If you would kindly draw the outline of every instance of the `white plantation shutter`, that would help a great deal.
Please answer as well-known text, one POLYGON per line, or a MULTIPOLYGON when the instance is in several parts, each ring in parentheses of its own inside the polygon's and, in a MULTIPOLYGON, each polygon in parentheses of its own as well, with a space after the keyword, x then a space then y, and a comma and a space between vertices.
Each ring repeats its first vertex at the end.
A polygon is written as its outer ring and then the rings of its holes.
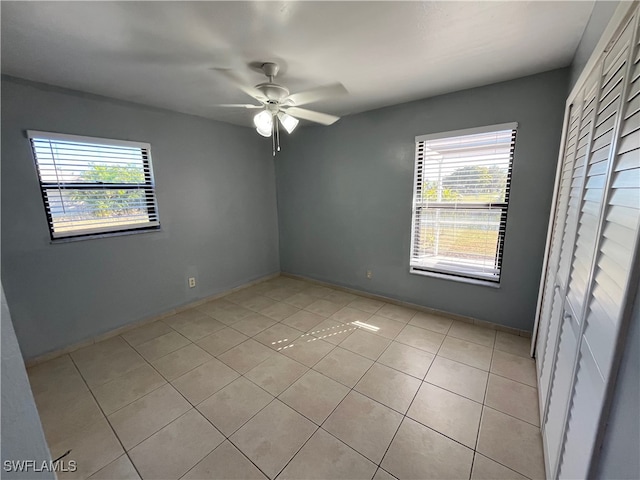
POLYGON ((541 404, 550 406, 543 419, 549 465, 556 465, 561 447, 566 400, 570 392, 572 375, 573 357, 577 343, 572 330, 571 316, 568 311, 565 301, 567 288, 567 272, 573 265, 571 261, 573 256, 582 194, 585 183, 588 156, 592 139, 593 124, 597 102, 598 81, 599 75, 594 75, 589 79, 585 88, 579 95, 575 107, 579 119, 576 129, 572 158, 564 156, 572 167, 566 169, 567 185, 565 183, 567 200, 566 217, 561 225, 562 241, 554 277, 548 279, 553 283, 549 335, 545 349, 541 382, 544 386, 540 393, 548 396, 541 399, 541 404))
POLYGON ((561 252, 563 227, 567 219, 570 193, 573 179, 573 169, 583 104, 570 105, 569 116, 560 181, 556 203, 557 204, 551 241, 546 281, 543 293, 544 297, 541 309, 541 315, 537 353, 537 363, 540 380, 539 384, 540 394, 540 407, 541 413, 545 411, 547 393, 551 368, 560 326, 560 321, 551 321, 553 313, 561 310, 561 296, 556 286, 556 276, 561 252))
POLYGON ((616 122, 610 129, 611 134, 600 133, 612 150, 602 183, 604 192, 598 196, 600 225, 596 226, 597 237, 593 244, 591 284, 584 297, 585 307, 582 318, 580 353, 576 356, 575 379, 566 421, 565 446, 558 473, 561 478, 589 477, 589 466, 581 459, 590 457, 596 447, 598 430, 624 311, 628 296, 632 270, 637 261, 638 233, 640 222, 640 118, 638 106, 632 103, 639 93, 640 78, 638 18, 631 20, 604 61, 606 86, 603 92, 609 99, 616 122))
POLYGON ((52 239, 159 228, 159 222, 149 145, 142 143, 32 131, 28 131, 40 182, 41 190, 52 239))
POLYGON ((569 131, 578 131, 575 159, 571 168, 571 139, 565 143, 564 162, 559 189, 540 317, 540 334, 536 347, 543 437, 548 478, 589 478, 593 477, 594 459, 606 425, 608 400, 615 377, 616 359, 620 358, 620 341, 631 314, 630 307, 637 284, 640 217, 640 38, 637 3, 622 22, 617 34, 595 66, 589 78, 569 108, 569 131), (564 233, 560 256, 555 254, 558 232, 564 233), (581 111, 579 126, 573 127, 577 111, 581 111), (565 214, 561 204, 567 196, 569 200, 565 214), (570 170, 572 182, 571 190, 566 185, 570 170))
MULTIPOLYGON (((580 93, 574 106, 578 121, 575 130, 575 148, 566 150, 572 151, 572 157, 565 156, 566 179, 561 183, 566 189, 564 194, 561 190, 559 198, 566 196, 568 201, 564 219, 556 224, 562 233, 562 241, 558 257, 554 260, 557 266, 552 276, 550 272, 547 281, 550 286, 546 289, 550 292, 551 308, 545 321, 549 322, 548 336, 543 347, 538 350, 540 381, 541 407, 543 413, 552 395, 554 399, 567 397, 568 389, 567 377, 571 375, 571 361, 558 360, 557 355, 565 355, 569 348, 567 341, 571 342, 565 299, 567 294, 567 277, 569 269, 590 263, 588 258, 575 257, 573 248, 576 244, 581 202, 586 180, 587 161, 592 143, 595 113, 598 106, 598 95, 600 84, 600 71, 589 78, 584 89, 580 93), (554 365, 568 365, 565 370, 553 369, 554 365)), ((543 420, 549 419, 549 427, 547 435, 551 460, 554 461, 555 447, 560 442, 561 428, 558 418, 564 416, 564 405, 560 402, 555 402, 543 420)), ((580 253, 584 251, 580 246, 583 242, 584 238, 578 244, 580 253)))
POLYGON ((499 282, 500 277, 517 123, 511 123, 473 129, 416 137, 416 159, 414 185, 412 236, 410 266, 413 273, 429 272, 499 282))

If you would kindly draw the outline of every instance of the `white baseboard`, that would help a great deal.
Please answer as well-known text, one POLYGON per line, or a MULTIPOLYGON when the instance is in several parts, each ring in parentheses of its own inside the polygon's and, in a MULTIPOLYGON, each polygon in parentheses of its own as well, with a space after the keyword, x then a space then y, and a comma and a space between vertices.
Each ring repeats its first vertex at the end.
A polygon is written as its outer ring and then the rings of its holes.
POLYGON ((527 330, 523 330, 505 326, 499 324, 435 309, 412 303, 402 301, 388 297, 338 285, 328 282, 318 280, 300 275, 284 272, 280 272, 281 276, 287 277, 307 282, 313 284, 323 286, 377 300, 429 313, 480 326, 528 338, 531 338, 531 332, 527 330))
POLYGON ((228 290, 184 304, 155 315, 138 320, 117 328, 63 348, 59 349, 25 360, 25 366, 28 368, 56 358, 101 341, 117 336, 134 329, 200 305, 219 298, 223 297, 265 281, 278 277, 281 273, 277 272, 259 278, 228 290))
POLYGON ((139 327, 162 319, 175 314, 231 294, 271 279, 281 276, 303 281, 310 284, 323 286, 377 300, 417 310, 492 329, 524 337, 531 338, 531 332, 504 326, 494 323, 431 308, 407 302, 384 296, 346 287, 339 285, 285 272, 271 274, 222 292, 170 309, 158 314, 128 324, 66 347, 34 357, 25 361, 26 368, 34 366, 93 344, 116 336, 139 327))

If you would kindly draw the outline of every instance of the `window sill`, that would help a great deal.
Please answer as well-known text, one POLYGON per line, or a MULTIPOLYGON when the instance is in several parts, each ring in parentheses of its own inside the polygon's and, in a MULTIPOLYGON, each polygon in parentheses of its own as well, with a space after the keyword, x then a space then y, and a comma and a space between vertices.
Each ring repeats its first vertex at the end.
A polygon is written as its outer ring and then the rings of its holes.
POLYGON ((482 286, 499 289, 501 283, 478 279, 459 276, 452 274, 444 274, 432 271, 421 270, 413 268, 410 268, 410 274, 425 276, 446 280, 452 281, 460 283, 465 283, 480 286, 482 286))
POLYGON ((87 235, 82 236, 64 237, 55 239, 51 239, 49 243, 53 245, 77 242, 81 241, 90 240, 113 237, 125 236, 142 234, 159 233, 163 231, 160 227, 155 228, 141 229, 134 229, 116 232, 110 232, 87 235))

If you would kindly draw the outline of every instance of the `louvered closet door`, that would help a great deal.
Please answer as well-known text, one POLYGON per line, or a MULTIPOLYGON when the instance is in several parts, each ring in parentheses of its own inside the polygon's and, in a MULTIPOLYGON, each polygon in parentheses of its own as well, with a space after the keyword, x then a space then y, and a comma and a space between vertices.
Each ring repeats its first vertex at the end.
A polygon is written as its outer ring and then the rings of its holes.
MULTIPOLYGON (((576 264, 575 246, 581 226, 583 197, 587 180, 588 162, 594 141, 594 132, 600 97, 600 72, 594 72, 578 99, 583 104, 577 138, 576 153, 572 171, 568 210, 565 222, 562 244, 555 281, 549 342, 545 355, 545 367, 542 380, 548 382, 545 391, 547 397, 543 400, 548 408, 542 418, 545 444, 549 464, 548 468, 553 469, 558 460, 562 441, 562 422, 570 392, 571 379, 573 367, 573 356, 578 344, 571 330, 575 328, 575 315, 567 299, 570 275, 576 264)), ((590 260, 580 258, 582 262, 588 264, 590 260)))
POLYGON ((543 435, 548 477, 586 478, 600 425, 605 396, 630 279, 630 271, 636 260, 638 229, 640 221, 640 134, 638 48, 636 15, 628 22, 611 48, 595 68, 582 93, 577 97, 582 103, 568 205, 559 258, 554 260, 550 251, 548 278, 556 260, 557 266, 551 304, 551 312, 544 345, 539 343, 538 352, 543 351, 540 387, 543 435))
POLYGON ((563 228, 566 221, 573 173, 573 167, 578 139, 582 102, 569 105, 569 120, 566 131, 564 151, 559 188, 556 201, 556 214, 553 227, 548 265, 549 265, 543 295, 543 301, 541 310, 536 357, 540 398, 539 405, 542 419, 546 406, 552 353, 555 349, 555 343, 558 333, 559 322, 551 323, 551 316, 554 302, 559 300, 554 296, 555 282, 561 249, 563 228))
MULTIPOLYGON (((587 294, 585 318, 581 333, 580 354, 577 359, 575 378, 566 430, 566 437, 559 472, 560 478, 586 478, 589 474, 589 465, 583 460, 591 457, 596 444, 605 394, 609 380, 623 313, 627 300, 632 266, 637 262, 638 232, 640 221, 640 116, 638 101, 640 94, 640 53, 637 13, 627 27, 616 45, 620 50, 620 58, 624 60, 619 121, 615 133, 615 153, 608 172, 592 277, 587 294)), ((614 57, 615 47, 610 53, 613 68, 622 61, 614 57)))

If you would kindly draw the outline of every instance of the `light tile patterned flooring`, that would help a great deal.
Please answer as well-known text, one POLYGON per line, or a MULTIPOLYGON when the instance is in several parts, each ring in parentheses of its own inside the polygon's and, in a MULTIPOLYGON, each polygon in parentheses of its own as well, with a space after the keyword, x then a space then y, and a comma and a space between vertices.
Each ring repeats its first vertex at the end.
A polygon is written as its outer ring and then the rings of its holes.
POLYGON ((279 277, 31 368, 29 376, 53 459, 71 449, 68 459, 77 460, 78 470, 60 478, 123 479, 205 479, 292 479, 307 478, 330 479, 452 479, 544 478, 534 364, 528 355, 528 339, 287 278, 279 277))

